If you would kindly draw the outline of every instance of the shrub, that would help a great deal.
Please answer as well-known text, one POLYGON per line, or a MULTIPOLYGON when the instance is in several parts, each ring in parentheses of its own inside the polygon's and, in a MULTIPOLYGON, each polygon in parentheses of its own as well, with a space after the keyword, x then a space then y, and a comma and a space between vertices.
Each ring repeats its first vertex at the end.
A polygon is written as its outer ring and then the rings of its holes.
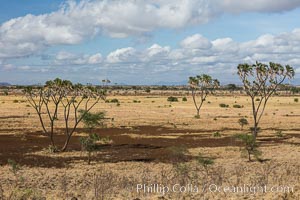
POLYGON ((244 107, 238 104, 234 104, 233 107, 234 108, 242 108, 244 107))
POLYGON ((276 132, 276 136, 281 138, 285 136, 284 135, 282 131, 281 130, 276 132))
POLYGON ((187 101, 187 99, 188 98, 184 97, 183 96, 182 101, 187 101))
POLYGON ((137 100, 133 100, 133 103, 141 103, 141 101, 137 100))
POLYGON ((119 100, 115 98, 113 99, 112 99, 108 102, 113 103, 119 103, 119 100))
POLYGON ((188 153, 188 149, 184 146, 171 146, 173 147, 169 147, 168 149, 171 155, 171 157, 173 161, 173 162, 177 163, 178 162, 186 161, 186 154, 188 153))
POLYGON ((18 163, 14 160, 10 159, 8 159, 8 165, 10 166, 10 170, 15 176, 20 169, 21 169, 19 164, 16 164, 18 163))
POLYGON ((178 98, 176 97, 171 96, 169 97, 168 97, 167 101, 172 102, 178 102, 178 98))
POLYGON ((244 144, 244 149, 242 149, 241 154, 242 152, 242 156, 248 157, 248 160, 251 161, 252 161, 251 156, 252 155, 256 158, 254 159, 261 161, 260 157, 262 153, 258 149, 259 146, 257 142, 256 141, 255 137, 251 134, 239 134, 235 136, 238 140, 241 140, 244 144))
POLYGON ((198 157, 196 159, 198 163, 199 164, 204 167, 205 170, 208 175, 208 167, 214 164, 214 160, 210 158, 205 157, 201 154, 199 153, 198 157))
POLYGON ((146 93, 150 93, 151 91, 151 89, 150 88, 146 88, 145 91, 146 93))
POLYGON ((92 152, 96 150, 96 142, 100 140, 100 138, 97 134, 93 133, 94 134, 89 134, 89 136, 87 137, 81 137, 80 140, 81 145, 83 150, 88 152, 88 164, 90 164, 91 158, 91 156, 92 152))
POLYGON ((54 145, 49 145, 47 149, 46 148, 47 152, 52 153, 58 152, 59 151, 57 147, 54 145))
POLYGON ((218 131, 213 133, 213 137, 221 137, 220 131, 219 133, 218 131))
MULTIPOLYGON (((255 127, 254 129, 254 127, 250 127, 250 131, 254 132, 255 127)), ((258 132, 262 129, 260 127, 257 127, 257 132, 258 132)))
POLYGON ((242 130, 244 126, 249 124, 246 118, 240 118, 238 121, 238 122, 241 127, 242 130))
POLYGON ((299 102, 299 99, 298 98, 294 98, 294 102, 297 102, 295 103, 299 102))
POLYGON ((13 103, 18 103, 20 101, 17 100, 13 100, 13 103))
POLYGON ((200 117, 200 115, 195 115, 194 118, 199 119, 200 117))
POLYGON ((88 112, 84 110, 79 110, 79 112, 82 117, 82 122, 84 123, 84 127, 89 129, 89 131, 96 127, 103 127, 105 118, 105 112, 98 112, 94 113, 88 112))
POLYGON ((229 105, 222 103, 218 105, 223 108, 228 108, 229 106, 229 105))

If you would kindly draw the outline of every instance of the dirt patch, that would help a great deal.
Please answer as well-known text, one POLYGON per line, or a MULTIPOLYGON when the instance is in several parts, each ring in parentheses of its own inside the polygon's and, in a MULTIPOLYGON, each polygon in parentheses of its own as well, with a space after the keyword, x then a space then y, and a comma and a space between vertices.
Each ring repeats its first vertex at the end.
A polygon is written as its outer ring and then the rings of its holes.
MULTIPOLYGON (((106 137, 108 136, 113 142, 112 144, 99 146, 99 151, 93 160, 105 162, 137 161, 148 162, 171 162, 172 158, 171 152, 168 148, 175 146, 184 146, 188 148, 207 147, 241 146, 241 143, 232 137, 227 137, 213 138, 208 131, 183 129, 177 129, 155 126, 141 126, 137 127, 114 128, 98 129, 94 131, 101 136, 106 137), (144 137, 138 138, 133 138, 124 133, 143 135, 166 136, 166 138, 162 137, 158 138, 152 137, 148 138, 144 137), (167 135, 180 134, 177 138, 168 138, 167 135)), ((40 151, 49 146, 49 139, 45 136, 41 136, 41 132, 32 132, 21 135, 0 135, 0 165, 7 164, 7 159, 13 159, 21 165, 45 167, 64 167, 70 163, 85 159, 85 156, 64 156, 50 157, 46 155, 37 155, 33 154, 40 151)), ((79 152, 81 149, 79 141, 79 136, 75 135, 71 140, 69 148, 69 151, 79 152)), ((58 146, 62 146, 64 142, 65 136, 62 134, 55 136, 55 141, 58 146)), ((263 143, 272 141, 278 143, 283 141, 277 138, 269 138, 259 140, 263 143)), ((78 132, 82 132, 85 130, 79 129, 78 132)))

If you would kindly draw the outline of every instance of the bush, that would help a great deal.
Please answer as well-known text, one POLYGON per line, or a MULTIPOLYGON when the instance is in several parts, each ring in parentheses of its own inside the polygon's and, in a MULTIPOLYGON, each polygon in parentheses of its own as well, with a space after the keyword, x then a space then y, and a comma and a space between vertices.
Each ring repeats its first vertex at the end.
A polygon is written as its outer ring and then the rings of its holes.
POLYGON ((96 142, 100 140, 100 139, 98 135, 94 133, 95 134, 89 134, 89 136, 87 137, 82 137, 80 138, 80 142, 82 147, 82 151, 83 150, 88 152, 88 164, 90 164, 91 158, 91 153, 96 150, 96 142))
POLYGON ((183 96, 182 101, 187 101, 187 99, 188 98, 184 97, 183 96))
POLYGON ((218 105, 223 108, 228 108, 229 106, 229 105, 222 103, 218 105))
POLYGON ((221 137, 220 131, 219 133, 218 131, 213 133, 213 137, 221 137))
POLYGON ((172 102, 178 102, 178 98, 176 97, 171 96, 169 97, 168 97, 167 101, 172 102))
POLYGON ((146 88, 145 91, 146 93, 150 93, 151 91, 151 89, 150 88, 146 88))
POLYGON ((234 108, 242 108, 244 107, 238 104, 234 104, 233 107, 234 108))
POLYGON ((251 134, 239 134, 235 136, 238 140, 241 140, 244 144, 244 149, 240 152, 242 152, 242 156, 248 157, 248 160, 251 161, 252 161, 251 156, 252 155, 254 156, 256 160, 261 161, 260 157, 262 153, 258 149, 259 146, 257 142, 256 141, 255 137, 251 134))
MULTIPOLYGON (((254 127, 250 127, 250 131, 254 132, 252 131, 254 131, 254 127)), ((262 129, 260 127, 257 127, 257 132, 258 132, 262 129)))
POLYGON ((281 130, 276 132, 276 136, 281 138, 285 136, 284 135, 282 131, 281 130))
POLYGON ((202 165, 205 169, 209 168, 207 167, 214 164, 214 160, 210 158, 203 157, 202 154, 198 153, 200 154, 198 155, 197 160, 198 164, 202 165))
POLYGON ((113 99, 112 99, 108 102, 113 103, 119 103, 119 100, 115 98, 113 99))
POLYGON ((200 115, 195 115, 194 118, 199 119, 200 117, 200 115))
POLYGON ((298 98, 294 98, 294 102, 297 102, 295 103, 299 102, 299 99, 298 98))
POLYGON ((133 103, 141 103, 141 101, 137 100, 133 100, 133 103))
POLYGON ((13 103, 18 103, 20 101, 17 100, 13 100, 13 103))
POLYGON ((242 130, 244 126, 244 125, 248 125, 249 124, 246 118, 240 118, 238 121, 238 122, 241 127, 242 130))
POLYGON ((105 112, 97 112, 95 113, 87 112, 84 110, 79 110, 79 112, 82 117, 82 122, 84 123, 84 127, 90 129, 90 130, 96 127, 103 127, 105 118, 105 112))

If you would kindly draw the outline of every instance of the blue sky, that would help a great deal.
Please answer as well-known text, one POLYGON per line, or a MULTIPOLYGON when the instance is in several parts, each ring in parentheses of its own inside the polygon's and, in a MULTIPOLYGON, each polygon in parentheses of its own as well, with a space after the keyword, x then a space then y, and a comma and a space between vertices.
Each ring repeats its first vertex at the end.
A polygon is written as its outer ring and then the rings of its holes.
POLYGON ((9 82, 15 84, 25 84, 42 83, 49 79, 59 77, 77 82, 99 84, 101 79, 108 78, 114 83, 137 84, 184 84, 189 76, 203 73, 207 73, 220 80, 222 84, 235 83, 240 84, 236 71, 236 67, 239 63, 267 62, 272 61, 293 66, 296 70, 296 77, 291 83, 300 85, 300 0, 255 0, 248 2, 233 0, 224 1, 220 0, 146 0, 142 1, 124 0, 107 1, 101 0, 62 1, 54 0, 28 0, 24 1, 10 0, 2 0, 0 6, 0 82, 9 82))

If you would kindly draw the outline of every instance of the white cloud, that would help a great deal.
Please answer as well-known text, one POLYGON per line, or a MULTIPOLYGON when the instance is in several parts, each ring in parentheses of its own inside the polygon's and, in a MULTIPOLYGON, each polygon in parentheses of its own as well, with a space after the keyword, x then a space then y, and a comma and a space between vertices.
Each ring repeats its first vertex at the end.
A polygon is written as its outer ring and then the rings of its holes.
POLYGON ((124 48, 118 49, 110 53, 107 57, 107 62, 110 63, 115 63, 126 62, 134 59, 134 54, 135 56, 136 51, 135 49, 131 47, 126 47, 128 48, 124 48))
POLYGON ((88 58, 88 64, 100 64, 102 61, 102 55, 100 53, 96 53, 98 54, 93 55, 88 58))
POLYGON ((206 38, 199 34, 195 34, 195 35, 190 36, 184 39, 180 44, 183 48, 198 49, 207 49, 211 48, 212 45, 210 41, 206 38))
POLYGON ((164 54, 169 52, 170 51, 170 47, 167 46, 163 47, 157 44, 153 44, 152 46, 147 49, 147 52, 150 57, 152 57, 158 55, 164 54))
POLYGON ((300 46, 293 46, 300 42, 300 38, 296 37, 298 33, 295 29, 294 31, 277 35, 263 35, 253 40, 245 42, 237 42, 230 38, 221 38, 210 41, 202 36, 196 34, 186 38, 181 43, 181 48, 173 49, 167 46, 165 47, 155 44, 144 50, 137 50, 130 47, 116 50, 110 53, 107 57, 105 63, 109 70, 111 64, 118 63, 120 67, 129 72, 134 69, 136 73, 143 73, 146 77, 150 74, 155 74, 160 78, 161 72, 169 71, 173 78, 178 73, 185 74, 206 73, 210 73, 220 77, 220 79, 230 80, 231 74, 235 74, 236 66, 240 63, 254 63, 255 61, 266 62, 272 61, 284 64, 289 64, 298 70, 300 66, 300 46), (211 47, 206 49, 199 49, 199 41, 211 44, 211 47), (188 50, 186 44, 196 42, 198 45, 188 45, 188 50), (130 64, 135 63, 135 65, 130 64))
MULTIPOLYGON (((90 73, 90 75, 101 74, 103 69, 108 76, 118 77, 118 81, 127 83, 131 80, 136 80, 145 83, 144 80, 148 80, 148 83, 155 83, 162 80, 174 82, 179 81, 193 74, 207 73, 211 74, 222 81, 233 82, 238 82, 238 76, 234 79, 231 77, 236 74, 236 66, 240 63, 254 63, 255 61, 266 62, 272 61, 293 66, 298 74, 300 66, 300 45, 295 44, 300 44, 299 29, 276 35, 263 35, 253 40, 244 42, 237 42, 230 38, 220 38, 207 42, 211 44, 211 48, 201 49, 197 45, 192 48, 185 48, 184 44, 181 47, 173 49, 168 46, 162 46, 158 44, 154 44, 147 48, 143 49, 136 49, 132 47, 122 48, 114 50, 104 57, 99 53, 89 55, 85 54, 73 54, 68 52, 62 51, 53 57, 53 66, 50 59, 46 61, 50 63, 48 67, 33 67, 29 68, 30 64, 22 66, 18 66, 7 64, 2 64, 1 70, 5 72, 11 70, 28 70, 33 73, 37 73, 39 69, 46 69, 48 73, 57 73, 58 75, 66 73, 71 75, 73 74, 90 73), (138 74, 146 78, 142 80, 134 79, 138 74)), ((192 36, 186 38, 195 38, 194 34, 192 36)))
POLYGON ((76 56, 73 54, 69 52, 64 51, 60 51, 56 56, 56 59, 59 60, 67 60, 74 59, 76 56))
POLYGON ((100 53, 97 53, 93 55, 79 54, 75 54, 65 51, 59 51, 55 56, 54 64, 57 65, 67 65, 65 64, 71 65, 75 64, 76 65, 92 65, 99 64, 103 61, 102 56, 100 53))
MULTIPOLYGON (((250 12, 279 12, 293 9, 300 6, 300 0, 255 0, 251 1, 227 0, 147 0, 143 1, 123 0, 116 0, 112 1, 104 0, 81 0, 80 2, 72 1, 68 1, 57 11, 51 13, 39 15, 33 15, 29 14, 22 17, 12 19, 4 23, 0 27, 0 58, 13 58, 31 55, 48 47, 53 45, 68 44, 77 44, 96 35, 103 34, 112 37, 122 38, 134 35, 140 35, 161 28, 181 28, 192 25, 205 23, 215 17, 227 12, 231 13, 250 12)), ((209 48, 209 44, 202 40, 201 36, 197 35, 193 38, 196 42, 209 48)))

